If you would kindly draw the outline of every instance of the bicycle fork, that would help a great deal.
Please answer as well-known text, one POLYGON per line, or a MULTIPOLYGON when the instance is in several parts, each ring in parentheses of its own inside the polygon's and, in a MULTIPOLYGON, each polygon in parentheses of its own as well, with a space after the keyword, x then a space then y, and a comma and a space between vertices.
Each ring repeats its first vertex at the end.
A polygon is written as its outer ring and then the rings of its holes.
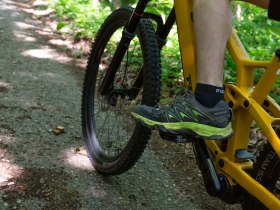
POLYGON ((106 95, 112 86, 113 81, 117 71, 121 63, 122 59, 125 55, 129 46, 130 42, 135 36, 136 29, 140 20, 144 13, 145 8, 147 4, 150 0, 140 0, 137 5, 130 19, 124 28, 121 39, 116 50, 114 54, 111 62, 109 66, 106 74, 102 82, 99 90, 101 95, 106 95))
MULTIPOLYGON (((149 13, 144 13, 145 9, 147 5, 150 0, 140 0, 137 5, 130 19, 124 28, 122 36, 117 48, 114 54, 111 62, 108 68, 108 70, 101 84, 100 89, 100 94, 105 95, 109 92, 116 73, 127 50, 131 41, 135 37, 136 28, 141 19, 145 14, 145 18, 153 19, 157 24, 157 29, 156 33, 158 42, 159 52, 166 43, 166 39, 176 20, 175 9, 173 8, 170 13, 165 23, 163 23, 161 16, 149 13)), ((136 98, 143 84, 144 70, 143 66, 142 66, 134 83, 131 89, 127 90, 127 95, 132 99, 136 98)))

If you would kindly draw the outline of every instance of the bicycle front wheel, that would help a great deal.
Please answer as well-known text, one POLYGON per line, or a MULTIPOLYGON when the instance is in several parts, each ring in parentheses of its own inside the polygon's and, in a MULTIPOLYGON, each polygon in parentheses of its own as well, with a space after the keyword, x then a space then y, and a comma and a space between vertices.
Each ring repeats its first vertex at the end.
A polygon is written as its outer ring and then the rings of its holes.
POLYGON ((105 175, 116 175, 125 172, 133 166, 144 151, 151 132, 135 123, 130 116, 133 106, 139 103, 146 104, 150 106, 156 105, 159 99, 160 93, 160 60, 158 46, 154 30, 149 20, 142 18, 137 27, 135 38, 131 41, 112 82, 110 87, 106 94, 101 94, 100 87, 110 64, 113 55, 118 45, 123 32, 124 27, 129 20, 133 10, 129 8, 123 8, 115 11, 106 19, 97 35, 90 54, 84 80, 82 103, 82 120, 83 134, 85 141, 88 155, 93 165, 97 171, 105 175))

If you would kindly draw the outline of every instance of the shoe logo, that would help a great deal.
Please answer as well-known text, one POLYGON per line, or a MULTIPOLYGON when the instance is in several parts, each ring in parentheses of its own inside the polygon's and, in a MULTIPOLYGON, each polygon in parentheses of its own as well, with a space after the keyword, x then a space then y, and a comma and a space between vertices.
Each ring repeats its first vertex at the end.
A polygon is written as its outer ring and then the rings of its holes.
POLYGON ((198 122, 200 117, 205 117, 209 118, 210 117, 202 113, 197 110, 191 109, 187 107, 173 107, 175 108, 171 111, 167 111, 166 113, 166 117, 168 121, 169 122, 173 121, 174 123, 174 119, 178 122, 187 121, 191 121, 198 122))
POLYGON ((197 117, 202 116, 203 118, 204 115, 195 110, 192 110, 193 114, 197 117))
POLYGON ((179 111, 179 114, 182 120, 183 119, 186 117, 189 117, 187 115, 182 112, 179 111))
POLYGON ((224 94, 224 90, 222 89, 216 89, 216 93, 224 94))
POLYGON ((168 122, 174 121, 171 119, 175 119, 177 121, 181 121, 181 118, 180 120, 179 116, 174 115, 172 112, 168 112, 167 115, 168 122))

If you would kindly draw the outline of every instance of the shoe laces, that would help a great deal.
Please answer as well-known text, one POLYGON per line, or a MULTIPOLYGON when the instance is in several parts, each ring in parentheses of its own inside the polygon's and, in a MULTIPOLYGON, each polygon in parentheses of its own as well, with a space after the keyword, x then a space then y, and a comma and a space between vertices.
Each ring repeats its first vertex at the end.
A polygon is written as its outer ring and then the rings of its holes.
POLYGON ((173 106, 179 103, 180 105, 183 101, 187 101, 191 100, 192 96, 191 96, 190 92, 188 92, 183 89, 181 90, 175 95, 175 99, 174 100, 170 102, 168 106, 171 107, 169 106, 173 106))
POLYGON ((171 101, 160 105, 157 105, 154 107, 158 112, 160 114, 164 112, 168 109, 175 106, 177 104, 182 104, 183 101, 187 101, 191 100, 192 97, 189 91, 188 93, 187 91, 183 89, 179 91, 175 96, 174 100, 171 101))

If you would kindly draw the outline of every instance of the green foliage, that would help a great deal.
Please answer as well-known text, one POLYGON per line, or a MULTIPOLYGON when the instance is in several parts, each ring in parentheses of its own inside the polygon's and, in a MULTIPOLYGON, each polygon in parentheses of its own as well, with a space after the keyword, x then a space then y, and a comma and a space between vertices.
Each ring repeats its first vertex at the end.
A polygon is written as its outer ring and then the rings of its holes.
MULTIPOLYGON (((279 22, 268 20, 266 11, 249 4, 240 2, 233 2, 233 20, 234 26, 245 48, 252 59, 261 60, 270 60, 277 48, 279 48, 280 32, 279 22)), ((62 29, 66 26, 70 26, 76 38, 84 37, 88 38, 92 38, 98 30, 103 21, 112 10, 122 6, 135 6, 137 0, 50 0, 52 8, 54 8, 57 16, 60 21, 57 26, 58 31, 62 29)), ((179 90, 183 83, 182 72, 182 68, 180 60, 180 51, 178 45, 178 39, 176 29, 175 25, 168 39, 167 45, 162 49, 162 78, 163 90, 167 90, 174 94, 179 90)), ((172 6, 173 1, 169 0, 152 0, 147 7, 147 11, 158 14, 165 20, 172 6)), ((230 55, 227 52, 225 63, 225 80, 228 82, 235 82, 236 74, 236 67, 230 55)), ((262 73, 262 70, 256 70, 255 79, 257 82, 262 73)), ((276 89, 280 88, 280 82, 277 82, 276 89)), ((274 91, 274 96, 280 98, 274 91)))
POLYGON ((169 38, 166 44, 163 48, 161 54, 161 68, 162 86, 163 94, 167 94, 164 92, 169 92, 170 96, 175 94, 182 88, 183 82, 183 73, 181 61, 180 56, 180 52, 176 28, 175 26, 169 35, 169 38))
POLYGON ((152 0, 151 3, 150 1, 146 10, 147 12, 151 12, 156 14, 161 15, 164 17, 169 13, 171 8, 172 8, 173 4, 173 1, 169 0, 152 0))
POLYGON ((239 14, 235 13, 234 17, 234 26, 236 29, 240 38, 244 44, 245 47, 251 57, 251 58, 261 60, 270 60, 272 56, 276 50, 279 46, 275 46, 276 43, 279 43, 280 35, 280 26, 278 22, 267 19, 267 11, 254 6, 243 3, 240 3, 235 6, 239 11, 241 7, 242 9, 239 14))
POLYGON ((76 38, 86 37, 87 38, 93 37, 98 30, 103 21, 106 17, 111 11, 109 7, 103 5, 97 0, 50 0, 50 6, 55 9, 57 17, 60 22, 58 23, 57 28, 59 30, 68 25, 74 34, 76 38))
MULTIPOLYGON (((279 47, 280 33, 280 23, 276 21, 270 20, 267 17, 267 11, 250 4, 240 2, 233 5, 233 23, 234 27, 237 31, 237 33, 250 57, 256 60, 271 60, 275 52, 279 47)), ((236 67, 234 63, 229 55, 227 55, 225 63, 226 70, 225 73, 225 80, 231 82, 235 82, 234 79, 236 76, 236 67)), ((272 91, 271 95, 275 98, 277 102, 280 102, 279 92, 277 91, 280 86, 280 81, 277 81, 276 88, 272 91)), ((255 69, 255 83, 259 80, 263 73, 263 69, 255 69)))

